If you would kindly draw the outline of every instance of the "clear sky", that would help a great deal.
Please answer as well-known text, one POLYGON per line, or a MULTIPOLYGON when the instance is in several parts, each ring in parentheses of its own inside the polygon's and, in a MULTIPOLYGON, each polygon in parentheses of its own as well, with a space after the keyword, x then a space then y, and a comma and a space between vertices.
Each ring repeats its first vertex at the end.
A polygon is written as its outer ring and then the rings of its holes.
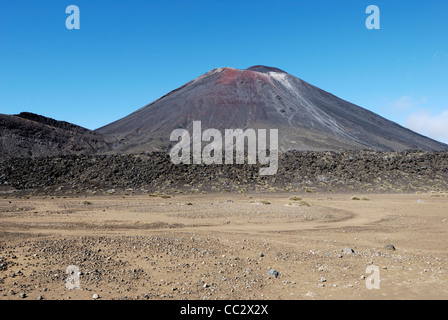
POLYGON ((246 68, 260 64, 277 67, 312 84, 396 122, 436 139, 448 142, 448 1, 392 0, 293 0, 289 1, 247 0, 69 0, 0 0, 0 113, 11 114, 28 111, 95 129, 123 117, 213 68, 224 67, 246 68), (367 30, 365 23, 367 6, 374 4, 380 8, 380 30, 367 30), (68 30, 65 23, 68 16, 65 12, 68 5, 77 5, 80 10, 80 30, 68 30))

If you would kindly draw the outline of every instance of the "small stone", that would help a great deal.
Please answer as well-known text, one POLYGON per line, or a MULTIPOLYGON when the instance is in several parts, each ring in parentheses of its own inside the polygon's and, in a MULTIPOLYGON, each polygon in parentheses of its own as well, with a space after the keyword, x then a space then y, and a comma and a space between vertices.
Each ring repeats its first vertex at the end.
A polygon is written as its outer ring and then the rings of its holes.
POLYGON ((278 271, 274 269, 271 269, 268 271, 268 275, 273 275, 277 278, 279 276, 279 272, 278 271))
POLYGON ((19 297, 22 298, 22 299, 27 297, 27 295, 26 294, 22 292, 22 293, 19 294, 19 297))
POLYGON ((387 245, 385 245, 384 248, 390 250, 394 251, 397 249, 393 246, 395 245, 389 244, 387 245))
POLYGON ((94 300, 99 299, 99 295, 95 293, 95 295, 94 293, 92 297, 94 300))
POLYGON ((264 257, 264 253, 262 252, 260 252, 259 255, 259 257, 264 257))
POLYGON ((353 254, 354 252, 354 250, 348 247, 345 247, 343 251, 344 254, 353 254))

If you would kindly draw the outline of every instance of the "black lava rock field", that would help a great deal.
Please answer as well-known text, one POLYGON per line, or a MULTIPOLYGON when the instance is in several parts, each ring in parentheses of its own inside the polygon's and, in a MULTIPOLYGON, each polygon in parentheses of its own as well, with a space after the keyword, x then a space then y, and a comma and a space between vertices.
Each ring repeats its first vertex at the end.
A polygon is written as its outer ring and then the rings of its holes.
POLYGON ((279 154, 278 173, 271 176, 259 176, 260 165, 204 165, 173 164, 168 154, 159 152, 125 155, 94 155, 53 157, 29 159, 13 158, 0 163, 0 189, 33 195, 84 194, 134 194, 145 193, 156 194, 212 192, 352 192, 411 192, 448 191, 448 152, 425 152, 415 151, 393 152, 357 151, 329 152, 290 152, 279 154))

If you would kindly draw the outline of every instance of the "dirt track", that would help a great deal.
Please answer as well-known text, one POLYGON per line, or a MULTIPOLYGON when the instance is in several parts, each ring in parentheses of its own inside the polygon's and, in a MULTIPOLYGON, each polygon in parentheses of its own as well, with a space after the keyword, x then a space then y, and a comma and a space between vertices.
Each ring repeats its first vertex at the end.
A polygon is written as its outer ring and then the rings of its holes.
POLYGON ((5 198, 0 200, 0 299, 90 299, 97 293, 100 299, 448 299, 448 198, 446 194, 386 194, 382 195, 344 194, 301 194, 302 202, 288 199, 296 194, 227 194, 177 195, 168 197, 130 196, 64 197, 5 198), (80 289, 66 289, 66 268, 70 265, 78 266, 80 289), (366 280, 370 275, 365 269, 371 265, 379 267, 380 289, 367 289, 366 280), (281 273, 278 277, 267 275, 271 268, 281 273), (354 250, 352 254, 342 252, 346 246, 354 250), (386 248, 391 243, 396 250, 386 248), (361 200, 351 200, 355 195, 361 200))

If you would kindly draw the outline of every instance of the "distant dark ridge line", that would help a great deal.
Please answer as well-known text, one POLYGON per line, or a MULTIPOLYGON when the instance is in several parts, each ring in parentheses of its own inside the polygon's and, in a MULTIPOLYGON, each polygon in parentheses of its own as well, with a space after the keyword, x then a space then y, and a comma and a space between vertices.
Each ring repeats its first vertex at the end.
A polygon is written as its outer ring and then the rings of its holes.
POLYGON ((55 120, 55 119, 36 114, 29 112, 21 112, 20 114, 14 115, 14 116, 33 121, 51 126, 64 129, 71 128, 77 131, 87 132, 91 132, 95 134, 94 132, 86 128, 64 121, 55 120))

